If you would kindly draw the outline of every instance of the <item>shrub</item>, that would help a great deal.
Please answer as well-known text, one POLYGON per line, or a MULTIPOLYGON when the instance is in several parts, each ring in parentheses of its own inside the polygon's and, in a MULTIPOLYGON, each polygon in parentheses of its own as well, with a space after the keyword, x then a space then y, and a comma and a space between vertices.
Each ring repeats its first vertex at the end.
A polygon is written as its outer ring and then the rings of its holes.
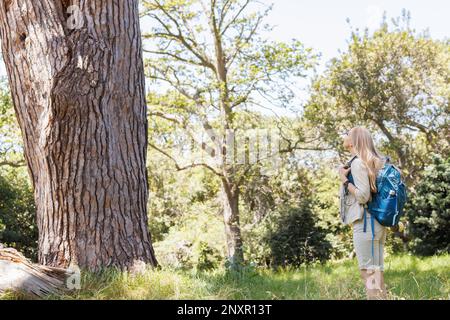
POLYGON ((411 248, 416 254, 425 255, 425 256, 440 253, 450 252, 450 183, 450 156, 444 157, 435 155, 432 163, 425 171, 413 194, 410 202, 407 206, 407 216, 410 222, 410 230, 413 240, 411 244, 411 248))
MULTIPOLYGON (((333 251, 332 244, 340 240, 333 235, 339 233, 339 220, 334 196, 337 192, 334 180, 329 178, 329 182, 320 191, 316 185, 324 185, 317 182, 318 178, 312 175, 312 171, 297 162, 288 162, 279 170, 278 174, 266 177, 257 173, 251 177, 251 184, 244 189, 244 203, 241 210, 242 216, 245 259, 260 266, 297 266, 318 261, 323 261, 331 257, 333 251), (261 220, 254 218, 257 213, 261 220), (256 206, 252 206, 252 204, 256 198, 256 206), (319 199, 318 194, 324 198, 319 199)), ((327 178, 332 176, 326 172, 327 178)))
POLYGON ((310 203, 307 200, 302 202, 299 207, 288 208, 282 212, 279 220, 276 224, 275 230, 267 235, 267 240, 271 249, 273 259, 272 266, 293 266, 297 267, 306 264, 318 261, 322 262, 326 260, 330 257, 332 246, 326 239, 326 234, 325 230, 317 226, 316 220, 310 203))
POLYGON ((163 266, 176 269, 187 269, 206 270, 218 267, 225 261, 225 243, 222 217, 210 209, 211 203, 205 204, 197 204, 192 206, 192 213, 184 215, 179 223, 171 228, 163 240, 154 243, 155 252, 159 263, 163 266))
POLYGON ((35 207, 33 195, 27 181, 17 178, 16 179, 3 176, 0 176, 0 242, 9 247, 15 248, 33 260, 37 259, 37 243, 38 233, 35 221, 35 207))
POLYGON ((312 205, 309 199, 305 199, 297 207, 281 207, 277 210, 270 212, 261 223, 245 233, 245 245, 246 259, 261 266, 282 267, 292 266, 297 267, 319 261, 322 262, 330 258, 332 251, 331 243, 327 240, 327 232, 317 224, 318 220, 312 209, 312 205))
POLYGON ((217 268, 223 260, 223 258, 220 253, 217 249, 211 246, 205 241, 200 241, 197 246, 196 250, 197 254, 197 264, 196 269, 202 271, 209 270, 217 268))

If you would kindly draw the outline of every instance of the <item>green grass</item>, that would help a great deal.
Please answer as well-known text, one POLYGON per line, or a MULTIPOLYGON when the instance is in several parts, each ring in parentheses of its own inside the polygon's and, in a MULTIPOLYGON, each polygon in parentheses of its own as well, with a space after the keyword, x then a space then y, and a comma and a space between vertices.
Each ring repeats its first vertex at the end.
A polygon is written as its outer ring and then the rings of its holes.
MULTIPOLYGON (((230 273, 223 270, 217 270, 209 272, 199 272, 164 270, 148 270, 145 274, 134 276, 112 270, 97 274, 87 273, 83 274, 81 290, 67 295, 48 298, 52 299, 213 299, 351 299, 365 299, 364 287, 359 275, 355 259, 341 262, 330 262, 324 265, 318 265, 292 270, 282 270, 278 271, 249 269, 239 273, 230 273)), ((449 282, 450 264, 450 255, 423 258, 405 255, 387 257, 385 265, 385 275, 390 299, 450 299, 450 286, 449 282)), ((27 298, 10 293, 2 297, 6 299, 27 298)))

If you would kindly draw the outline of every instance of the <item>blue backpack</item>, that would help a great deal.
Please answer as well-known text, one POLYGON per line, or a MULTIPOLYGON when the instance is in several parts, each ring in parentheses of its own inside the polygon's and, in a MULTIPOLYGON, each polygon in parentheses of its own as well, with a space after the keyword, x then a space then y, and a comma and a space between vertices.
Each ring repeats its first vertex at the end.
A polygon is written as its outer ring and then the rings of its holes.
POLYGON ((406 187, 402 180, 400 170, 391 164, 389 158, 388 158, 384 167, 380 170, 376 180, 377 188, 377 193, 372 193, 372 200, 367 204, 367 208, 373 217, 382 225, 386 227, 390 227, 397 226, 401 217, 404 215, 403 211, 407 198, 407 194, 406 187))
MULTIPOLYGON (((403 209, 405 205, 407 197, 406 194, 406 187, 402 180, 400 170, 391 163, 388 157, 384 166, 378 173, 376 184, 377 184, 377 192, 372 194, 372 198, 365 207, 370 213, 382 226, 389 227, 394 227, 399 224, 400 219, 403 215, 403 209)), ((347 179, 354 185, 354 182, 351 171, 347 179)), ((355 157, 349 163, 349 167, 356 158, 355 157)), ((366 212, 364 212, 364 219, 366 219, 366 212)))
MULTIPOLYGON (((377 192, 372 194, 372 198, 364 208, 364 233, 367 229, 367 209, 371 215, 372 243, 372 256, 374 252, 374 248, 373 241, 375 236, 374 227, 374 218, 383 226, 388 227, 396 227, 404 213, 403 211, 407 198, 407 194, 406 185, 403 183, 399 169, 392 164, 391 163, 389 158, 387 158, 384 167, 379 172, 376 180, 377 192)), ((349 181, 354 185, 354 180, 350 173, 348 177, 349 181)), ((355 156, 348 165, 351 166, 351 162, 356 158, 355 156)))

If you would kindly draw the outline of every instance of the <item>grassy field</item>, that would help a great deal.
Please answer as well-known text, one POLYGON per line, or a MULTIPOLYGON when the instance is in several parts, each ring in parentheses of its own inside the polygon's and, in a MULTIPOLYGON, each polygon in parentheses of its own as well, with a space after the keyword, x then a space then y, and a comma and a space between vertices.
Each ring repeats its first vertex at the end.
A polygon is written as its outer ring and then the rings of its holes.
MULTIPOLYGON (((163 270, 149 270, 144 275, 132 276, 116 271, 108 271, 101 274, 84 274, 82 280, 82 289, 69 295, 48 298, 53 299, 340 299, 365 299, 364 287, 360 279, 355 259, 341 262, 331 262, 324 265, 317 265, 294 270, 284 270, 278 271, 249 269, 239 273, 230 273, 223 270, 217 270, 210 272, 198 272, 163 270)), ((385 264, 386 270, 386 280, 390 299, 450 299, 450 255, 422 258, 405 255, 388 257, 385 264)), ((3 296, 3 299, 27 298, 10 293, 3 296)))

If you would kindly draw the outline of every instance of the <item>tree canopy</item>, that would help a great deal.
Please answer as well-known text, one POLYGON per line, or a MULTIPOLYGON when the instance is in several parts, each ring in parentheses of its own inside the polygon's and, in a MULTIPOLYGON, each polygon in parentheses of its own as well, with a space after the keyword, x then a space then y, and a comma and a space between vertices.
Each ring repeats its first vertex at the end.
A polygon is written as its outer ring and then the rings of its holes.
POLYGON ((399 164, 408 181, 414 180, 430 160, 429 154, 433 151, 448 152, 449 121, 450 75, 450 49, 449 42, 431 39, 426 33, 418 33, 408 27, 408 17, 404 16, 390 24, 384 21, 379 29, 372 34, 368 32, 361 33, 356 31, 352 32, 347 51, 331 61, 326 71, 315 80, 311 89, 311 98, 306 110, 306 116, 320 131, 323 138, 334 148, 342 152, 340 135, 354 126, 366 126, 375 132, 382 150, 399 164))

